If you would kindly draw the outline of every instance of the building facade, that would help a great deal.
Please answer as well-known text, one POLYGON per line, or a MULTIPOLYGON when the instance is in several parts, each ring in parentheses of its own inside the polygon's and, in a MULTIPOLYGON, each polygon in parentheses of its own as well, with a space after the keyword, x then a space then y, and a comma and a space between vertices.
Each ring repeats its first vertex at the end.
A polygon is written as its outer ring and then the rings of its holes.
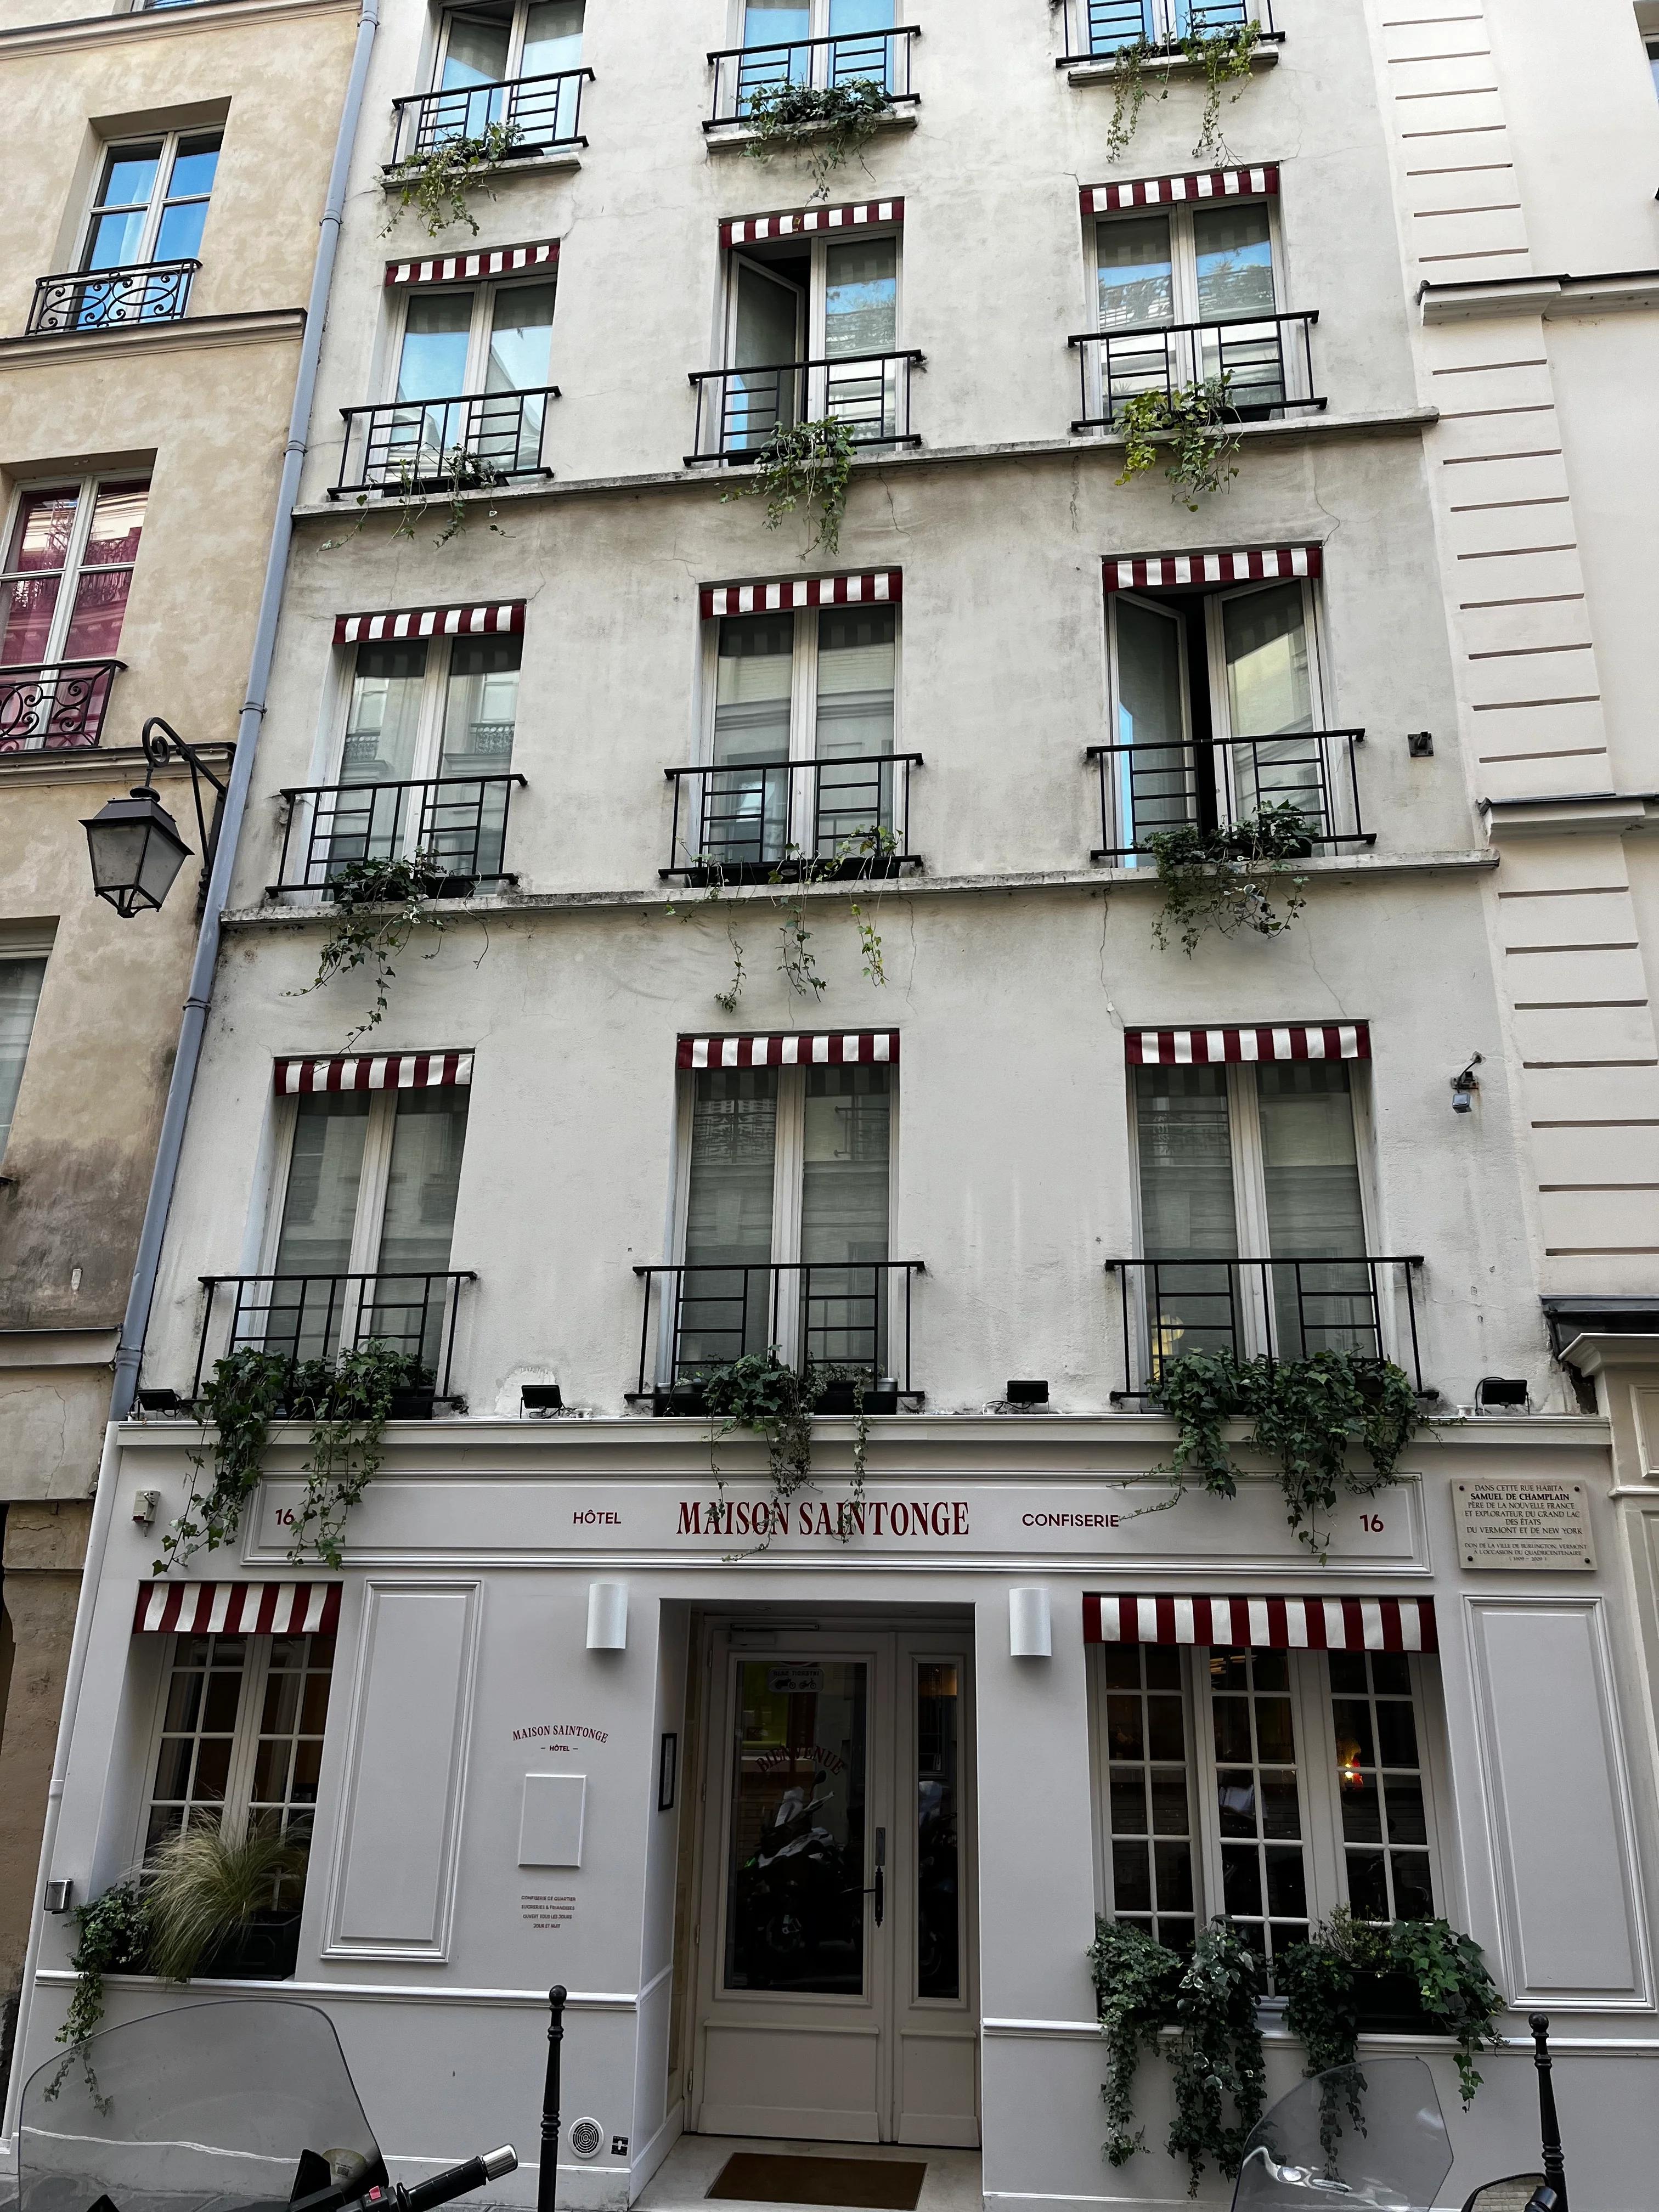
MULTIPOLYGON (((1549 2012, 1575 2190, 1635 2212, 1656 2057, 1653 1245, 1641 590, 1650 528, 1624 420, 1650 348, 1659 112, 1638 10, 1594 0, 1572 52, 1531 0, 1342 9, 1278 0, 1206 139, 1200 72, 1152 58, 1137 107, 1112 57, 1185 19, 1096 6, 1016 22, 972 1, 936 20, 757 6, 629 15, 520 5, 388 11, 355 160, 264 730, 144 1362, 153 1413, 106 1438, 110 1513, 53 1875, 95 1896, 189 1819, 277 1822, 310 1844, 283 1986, 331 2014, 398 2179, 536 2129, 546 1986, 568 1984, 563 2202, 623 2207, 686 2133, 980 2148, 987 2202, 1147 2205, 1182 2197, 1154 2063, 1142 2065, 1147 2151, 1105 2164, 1090 1944, 1100 1914, 1179 1944, 1223 1912, 1272 1960, 1330 1913, 1448 1919, 1479 1941, 1510 2009, 1467 2113, 1443 2039, 1365 2042, 1429 2057, 1456 2153, 1445 2202, 1536 2157, 1528 2010, 1549 2012), (1171 1491, 1164 1364, 1192 1351, 1387 1358, 1425 1412, 1395 1482, 1292 1526, 1270 1460, 1247 1453, 1235 1498, 1171 1491), (232 1352, 325 1358, 372 1340, 420 1366, 332 1569, 307 1545, 307 1429, 283 1426, 234 1544, 158 1572, 158 1539, 190 1509, 194 1400, 232 1352), (1147 842, 1291 804, 1307 838, 1265 889, 1285 927, 1180 936, 1147 842), (763 1446, 701 1407, 707 1370, 769 1350, 847 1395, 813 1425, 811 1479, 780 1503, 763 1446), (1223 486, 1172 500, 1163 458, 1126 483, 1125 401, 1219 376, 1243 421, 1223 486), (799 507, 772 527, 744 466, 776 429, 829 416, 859 444, 833 550, 799 507), (878 127, 842 166, 757 143, 746 105, 777 72, 883 88, 878 127), (426 871, 379 1010, 373 957, 323 981, 342 867, 404 861, 426 871), (499 161, 435 234, 404 198, 429 154, 492 131, 499 161)), ((48 2058, 73 1980, 66 1925, 44 1932, 21 2072, 48 2058)), ((186 2000, 142 1975, 109 1986, 112 2019, 186 2000)), ((1275 1996, 1265 2015, 1273 2090, 1301 2072, 1275 1996)))
POLYGON ((164 910, 125 920, 93 896, 82 820, 146 778, 143 726, 160 714, 223 776, 245 690, 322 203, 356 12, 341 0, 258 0, 93 16, 17 0, 0 15, 0 62, 11 117, 10 222, 0 258, 0 782, 6 794, 0 896, 0 1980, 6 2047, 21 1970, 86 1533, 110 1401, 110 1376, 190 970, 201 842, 190 778, 175 756, 155 779, 197 859, 164 910), (274 207, 267 179, 280 160, 290 196, 274 207))

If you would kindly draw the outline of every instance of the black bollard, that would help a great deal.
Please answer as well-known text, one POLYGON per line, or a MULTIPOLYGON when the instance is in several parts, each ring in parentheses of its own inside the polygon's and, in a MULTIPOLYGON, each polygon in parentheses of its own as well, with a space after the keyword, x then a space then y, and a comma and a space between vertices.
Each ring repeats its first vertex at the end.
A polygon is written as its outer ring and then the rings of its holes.
POLYGON ((555 1985, 549 1992, 550 2017, 547 2037, 549 2045, 541 2124, 537 2212, 554 2212, 560 2127, 560 2090, 561 2049, 563 2034, 562 2015, 568 1993, 564 1985, 555 1985))
POLYGON ((1547 2183, 1555 2194, 1555 2212, 1569 2212, 1564 2159, 1552 2081, 1553 2063, 1547 2046, 1549 2019, 1545 2014, 1534 2013, 1528 2015, 1528 2025, 1534 2040, 1534 2063, 1538 2073, 1542 2162, 1547 2183))

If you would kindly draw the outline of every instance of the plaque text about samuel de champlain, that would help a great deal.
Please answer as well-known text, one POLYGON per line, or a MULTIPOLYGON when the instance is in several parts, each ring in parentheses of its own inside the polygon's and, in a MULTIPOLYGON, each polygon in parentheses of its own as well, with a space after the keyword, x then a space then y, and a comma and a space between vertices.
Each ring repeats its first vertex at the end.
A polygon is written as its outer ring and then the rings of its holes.
POLYGON ((1466 1568, 1584 1570, 1595 1567, 1586 1490, 1582 1483, 1524 1479, 1455 1480, 1452 1487, 1462 1565, 1466 1568))

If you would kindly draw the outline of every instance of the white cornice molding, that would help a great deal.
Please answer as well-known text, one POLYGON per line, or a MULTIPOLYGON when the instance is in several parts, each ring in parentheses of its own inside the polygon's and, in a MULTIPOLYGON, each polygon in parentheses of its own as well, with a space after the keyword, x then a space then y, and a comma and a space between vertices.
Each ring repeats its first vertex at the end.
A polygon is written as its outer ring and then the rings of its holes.
POLYGON ((1553 319, 1659 307, 1659 270, 1642 270, 1579 277, 1564 274, 1422 284, 1418 295, 1421 320, 1426 324, 1526 315, 1553 319))
POLYGON ((119 1338, 118 1324, 104 1325, 0 1328, 0 1370, 53 1367, 106 1368, 112 1364, 119 1338))
POLYGON ((64 362, 116 358, 124 351, 171 353, 278 342, 298 342, 304 330, 305 309, 295 307, 193 318, 71 335, 21 336, 0 339, 0 371, 25 369, 64 362))
MULTIPOLYGON (((102 750, 100 746, 45 749, 0 756, 0 791, 17 784, 53 786, 112 781, 129 782, 142 777, 150 765, 143 750, 135 746, 102 750)), ((210 763, 228 764, 235 749, 228 744, 207 742, 196 749, 210 763)), ((182 779, 189 773, 184 763, 175 760, 158 765, 156 775, 182 779)))
POLYGON ((1506 837, 1535 837, 1578 834, 1621 836, 1659 824, 1659 794, 1607 792, 1496 799, 1486 796, 1478 802, 1487 818, 1488 836, 1496 842, 1506 837))
POLYGON ((275 22, 316 15, 357 13, 358 0, 200 0, 200 4, 174 6, 29 26, 0 33, 0 62, 19 54, 48 54, 119 42, 197 34, 204 31, 234 27, 247 21, 275 22))

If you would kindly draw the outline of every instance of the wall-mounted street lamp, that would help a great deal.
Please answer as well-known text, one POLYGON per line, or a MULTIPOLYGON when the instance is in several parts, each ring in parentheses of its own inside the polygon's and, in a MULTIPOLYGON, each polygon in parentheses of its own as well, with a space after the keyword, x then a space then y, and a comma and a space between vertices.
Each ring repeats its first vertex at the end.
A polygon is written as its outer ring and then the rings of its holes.
POLYGON ((203 890, 211 867, 227 787, 191 747, 161 717, 151 717, 144 724, 140 741, 148 762, 145 781, 125 798, 111 799, 94 817, 84 819, 95 894, 109 902, 125 919, 141 910, 159 910, 191 850, 152 787, 155 769, 176 757, 184 760, 189 768, 204 859, 203 890), (216 793, 210 825, 204 813, 201 785, 204 778, 216 793))
POLYGON ((1483 1063, 1483 1055, 1477 1052, 1473 1054, 1465 1067, 1449 1080, 1452 1095, 1452 1108, 1455 1113, 1467 1115, 1472 1112, 1474 1094, 1480 1087, 1479 1081, 1474 1073, 1475 1067, 1483 1063))

